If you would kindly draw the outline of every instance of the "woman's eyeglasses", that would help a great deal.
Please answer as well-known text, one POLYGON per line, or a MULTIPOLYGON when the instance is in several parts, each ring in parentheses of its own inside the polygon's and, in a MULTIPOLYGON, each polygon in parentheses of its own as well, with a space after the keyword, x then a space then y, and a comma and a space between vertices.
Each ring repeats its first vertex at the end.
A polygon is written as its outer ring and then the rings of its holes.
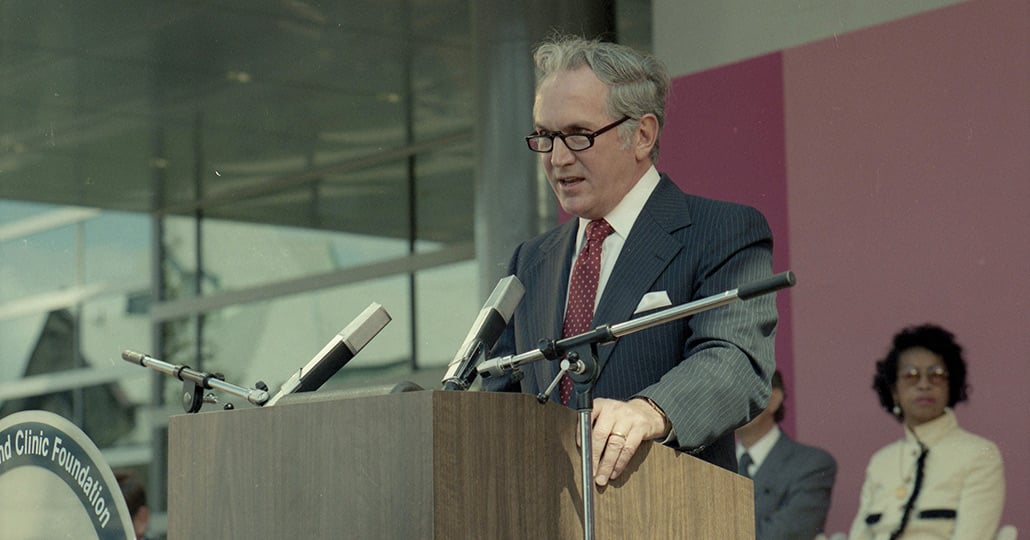
POLYGON ((924 370, 913 367, 905 369, 899 370, 898 375, 898 382, 908 385, 915 385, 919 383, 924 374, 929 382, 934 385, 943 385, 947 383, 949 375, 945 367, 939 366, 932 366, 924 370))

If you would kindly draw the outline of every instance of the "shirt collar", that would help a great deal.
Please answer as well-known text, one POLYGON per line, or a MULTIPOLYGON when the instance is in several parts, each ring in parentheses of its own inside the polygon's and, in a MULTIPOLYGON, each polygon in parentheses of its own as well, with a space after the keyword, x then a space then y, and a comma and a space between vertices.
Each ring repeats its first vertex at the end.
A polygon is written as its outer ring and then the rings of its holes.
POLYGON ((780 437, 781 433, 778 425, 774 425, 771 429, 749 448, 745 449, 741 444, 737 443, 737 453, 738 461, 745 451, 750 455, 753 463, 754 470, 757 470, 765 460, 780 437))
MULTIPOLYGON (((624 239, 627 238, 637 218, 660 180, 660 176, 653 164, 623 198, 612 211, 607 214, 604 218, 612 227, 615 233, 624 239)), ((577 246, 581 246, 587 224, 592 220, 584 218, 579 218, 579 229, 577 237, 577 246)))

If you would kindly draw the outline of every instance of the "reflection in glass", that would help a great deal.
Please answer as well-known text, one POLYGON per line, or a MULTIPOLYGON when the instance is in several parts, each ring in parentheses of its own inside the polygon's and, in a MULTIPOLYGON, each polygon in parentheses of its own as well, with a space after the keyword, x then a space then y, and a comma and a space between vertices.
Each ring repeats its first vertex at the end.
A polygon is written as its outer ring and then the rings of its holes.
POLYGON ((78 254, 77 225, 67 225, 0 242, 0 303, 8 302, 62 289, 67 289, 78 285, 78 254))
POLYGON ((398 370, 402 374, 408 371, 411 348, 411 317, 406 275, 401 275, 350 285, 283 297, 274 300, 237 305, 207 314, 204 319, 205 350, 207 354, 206 370, 224 373, 228 380, 240 386, 251 387, 259 380, 266 382, 273 392, 298 369, 308 363, 329 341, 373 302, 382 304, 393 320, 349 363, 338 373, 334 384, 346 383, 380 377, 398 370))
POLYGON ((406 240, 355 234, 216 220, 204 220, 203 229, 205 293, 209 294, 324 273, 405 256, 408 249, 406 240))
POLYGON ((443 376, 445 368, 459 349, 482 307, 478 300, 478 267, 475 260, 463 262, 416 273, 418 335, 419 339, 418 368, 439 368, 439 376, 443 376))

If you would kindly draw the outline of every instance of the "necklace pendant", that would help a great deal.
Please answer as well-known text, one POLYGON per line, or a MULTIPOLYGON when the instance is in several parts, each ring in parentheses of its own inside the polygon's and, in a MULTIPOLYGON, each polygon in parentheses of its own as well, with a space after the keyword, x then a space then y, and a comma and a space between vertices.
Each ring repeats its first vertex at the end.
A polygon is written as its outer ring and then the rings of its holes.
POLYGON ((907 486, 902 485, 902 486, 897 487, 895 493, 896 497, 900 500, 904 500, 908 492, 907 486))

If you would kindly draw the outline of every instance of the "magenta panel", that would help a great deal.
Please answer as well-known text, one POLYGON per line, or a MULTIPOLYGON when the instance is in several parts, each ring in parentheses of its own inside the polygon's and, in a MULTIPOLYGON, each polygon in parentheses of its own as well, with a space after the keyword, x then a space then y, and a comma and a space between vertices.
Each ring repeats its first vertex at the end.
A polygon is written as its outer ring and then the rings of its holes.
MULTIPOLYGON (((658 169, 669 175, 681 188, 692 194, 751 205, 759 209, 768 219, 774 235, 774 272, 790 269, 785 158, 782 67, 781 56, 776 53, 674 79, 665 125, 661 139, 661 154, 658 169)), ((777 362, 789 391, 793 380, 791 292, 783 291, 778 294, 777 302, 780 316, 776 348, 777 362)), ((788 391, 787 412, 783 427, 793 433, 794 420, 793 393, 788 391)))
POLYGON ((899 426, 880 408, 870 387, 874 361, 886 352, 890 337, 901 327, 931 321, 953 330, 965 348, 973 391, 970 402, 956 407, 961 426, 996 441, 1006 462, 1007 504, 1003 520, 1030 532, 1030 515, 1023 510, 1030 499, 1030 427, 1030 332, 1026 331, 1030 304, 1030 146, 1030 3, 1012 0, 985 0, 968 2, 783 52, 787 137, 791 257, 802 283, 792 292, 798 432, 803 440, 826 447, 840 463, 829 523, 830 532, 847 530, 855 514, 865 466, 873 451, 902 435, 899 426))

